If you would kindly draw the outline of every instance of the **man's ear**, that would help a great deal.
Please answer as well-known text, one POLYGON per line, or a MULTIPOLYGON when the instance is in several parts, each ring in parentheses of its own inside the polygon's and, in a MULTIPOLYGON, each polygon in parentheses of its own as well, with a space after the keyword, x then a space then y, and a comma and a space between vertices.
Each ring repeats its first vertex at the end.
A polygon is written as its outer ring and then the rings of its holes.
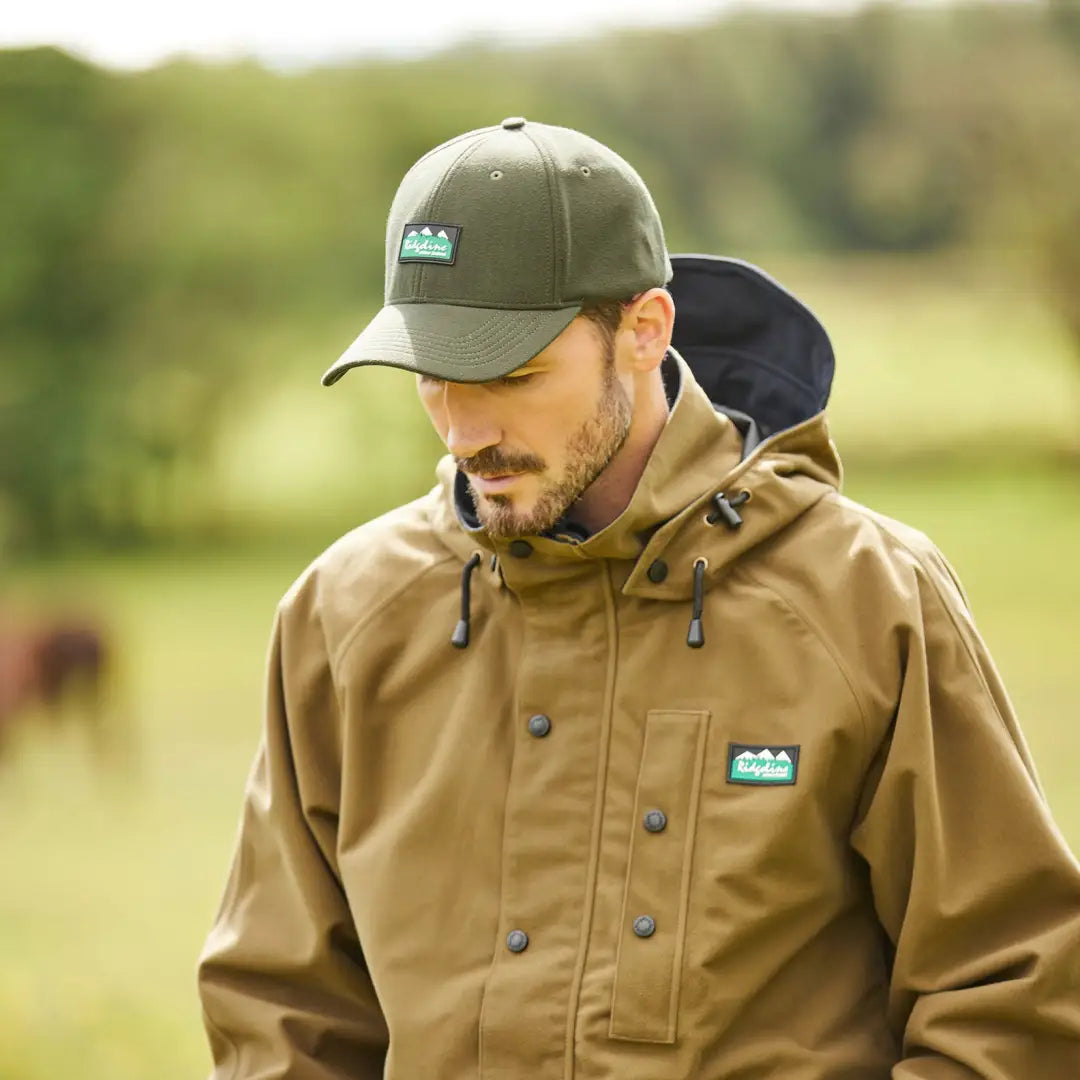
POLYGON ((646 372, 659 367, 671 342, 675 311, 673 299, 666 289, 657 287, 640 294, 631 301, 625 310, 620 329, 625 348, 629 348, 628 365, 638 372, 646 372))

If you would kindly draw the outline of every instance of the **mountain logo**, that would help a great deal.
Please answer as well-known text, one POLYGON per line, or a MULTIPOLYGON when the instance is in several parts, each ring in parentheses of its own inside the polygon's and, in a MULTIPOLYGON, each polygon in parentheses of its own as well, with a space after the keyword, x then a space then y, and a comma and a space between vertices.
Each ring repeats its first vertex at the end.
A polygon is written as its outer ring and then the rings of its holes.
POLYGON ((408 224, 404 227, 398 262, 425 262, 452 265, 456 258, 458 241, 461 230, 459 226, 435 223, 416 222, 408 224))
POLYGON ((771 745, 767 746, 730 743, 728 749, 727 772, 726 778, 728 783, 763 785, 790 785, 796 782, 800 745, 771 745))

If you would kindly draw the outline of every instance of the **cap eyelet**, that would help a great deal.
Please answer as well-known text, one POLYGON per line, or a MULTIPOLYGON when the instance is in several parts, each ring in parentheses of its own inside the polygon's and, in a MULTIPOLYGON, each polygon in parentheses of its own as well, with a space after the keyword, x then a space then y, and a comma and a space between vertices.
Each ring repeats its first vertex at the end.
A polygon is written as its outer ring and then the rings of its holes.
POLYGON ((503 176, 503 172, 497 169, 490 172, 490 178, 493 180, 500 180, 503 176))
POLYGON ((585 177, 589 177, 591 174, 591 169, 586 165, 581 165, 580 170, 581 174, 585 177))

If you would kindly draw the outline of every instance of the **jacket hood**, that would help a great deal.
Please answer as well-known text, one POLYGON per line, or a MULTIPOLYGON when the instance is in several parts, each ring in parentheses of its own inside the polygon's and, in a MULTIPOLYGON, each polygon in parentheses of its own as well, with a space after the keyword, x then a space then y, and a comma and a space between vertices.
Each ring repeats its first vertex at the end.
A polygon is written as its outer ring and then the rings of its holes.
POLYGON ((823 411, 828 401, 835 368, 834 352, 826 331, 811 311, 776 281, 754 265, 738 260, 705 255, 685 255, 672 258, 675 275, 669 287, 677 309, 672 341, 715 406, 752 416, 763 439, 798 425, 823 411))
POLYGON ((588 537, 570 525, 526 540, 535 558, 507 558, 511 541, 491 539, 478 521, 467 484, 448 454, 439 462, 434 525, 448 546, 466 560, 483 550, 495 555, 503 580, 515 590, 541 584, 558 565, 586 559, 626 560, 622 591, 658 598, 686 599, 721 575, 735 558, 783 528, 841 482, 842 471, 823 411, 831 386, 835 360, 828 336, 811 311, 760 269, 744 262, 710 256, 672 256, 674 275, 669 287, 677 307, 672 346, 665 363, 665 383, 673 400, 669 420, 654 448, 629 505, 612 524, 588 537), (662 582, 648 577, 649 568, 662 557, 667 573, 662 582), (695 564, 704 564, 695 587, 695 564))

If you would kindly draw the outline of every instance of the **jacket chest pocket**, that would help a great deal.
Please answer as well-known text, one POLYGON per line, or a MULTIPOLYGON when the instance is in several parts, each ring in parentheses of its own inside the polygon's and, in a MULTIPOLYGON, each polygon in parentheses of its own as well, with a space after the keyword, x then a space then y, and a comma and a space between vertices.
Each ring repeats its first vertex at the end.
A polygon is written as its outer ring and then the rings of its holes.
POLYGON ((693 847, 709 714, 704 711, 653 710, 648 713, 635 799, 634 818, 620 928, 609 1033, 611 1038, 641 1042, 674 1043, 676 1036, 676 1020, 693 847))

